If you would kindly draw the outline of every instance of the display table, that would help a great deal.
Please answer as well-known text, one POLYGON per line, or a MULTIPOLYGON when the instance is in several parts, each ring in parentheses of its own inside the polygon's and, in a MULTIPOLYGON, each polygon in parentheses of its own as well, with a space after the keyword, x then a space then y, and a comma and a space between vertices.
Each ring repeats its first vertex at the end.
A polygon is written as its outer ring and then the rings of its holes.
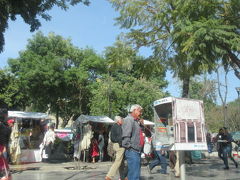
POLYGON ((20 158, 20 162, 26 163, 35 162, 41 162, 41 158, 40 149, 22 149, 21 152, 20 158))

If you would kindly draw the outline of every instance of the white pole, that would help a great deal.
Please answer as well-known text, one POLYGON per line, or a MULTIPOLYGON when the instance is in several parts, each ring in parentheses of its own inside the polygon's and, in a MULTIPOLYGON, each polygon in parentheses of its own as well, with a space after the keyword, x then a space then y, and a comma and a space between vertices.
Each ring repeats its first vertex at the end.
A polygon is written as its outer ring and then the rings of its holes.
POLYGON ((180 176, 181 180, 185 180, 186 178, 186 174, 185 159, 185 151, 179 151, 179 158, 180 172, 180 176))

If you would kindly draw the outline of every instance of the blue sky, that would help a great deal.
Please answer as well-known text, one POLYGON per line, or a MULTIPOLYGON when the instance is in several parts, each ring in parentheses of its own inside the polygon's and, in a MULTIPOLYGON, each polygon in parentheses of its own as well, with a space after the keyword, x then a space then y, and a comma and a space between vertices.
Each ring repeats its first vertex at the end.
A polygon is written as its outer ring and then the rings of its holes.
MULTIPOLYGON (((68 11, 64 11, 56 7, 52 9, 49 13, 52 17, 51 21, 41 20, 42 25, 39 30, 43 32, 46 36, 50 32, 54 32, 54 33, 63 37, 72 39, 72 43, 76 46, 80 48, 91 47, 99 53, 103 53, 103 52, 107 46, 111 46, 114 42, 118 34, 125 31, 114 25, 114 18, 118 15, 107 0, 91 0, 90 6, 84 6, 83 4, 79 4, 73 7, 70 7, 68 11)), ((16 21, 12 22, 11 20, 9 23, 9 27, 5 33, 5 41, 4 52, 0 54, 0 68, 6 67, 8 58, 14 58, 18 57, 18 52, 25 49, 27 42, 27 40, 32 38, 35 33, 30 33, 30 29, 29 25, 25 24, 21 18, 22 17, 18 17, 16 21)), ((227 101, 232 101, 237 98, 237 93, 234 87, 240 87, 240 82, 233 74, 233 72, 231 72, 228 77, 229 84, 228 85, 229 87, 227 101)), ((178 81, 172 77, 172 76, 168 71, 167 76, 167 80, 169 81, 169 85, 167 89, 173 96, 178 97, 180 96, 180 89, 178 81)), ((150 51, 146 49, 141 49, 140 54, 147 57, 150 53, 150 51)), ((214 76, 210 77, 214 79, 214 76)))

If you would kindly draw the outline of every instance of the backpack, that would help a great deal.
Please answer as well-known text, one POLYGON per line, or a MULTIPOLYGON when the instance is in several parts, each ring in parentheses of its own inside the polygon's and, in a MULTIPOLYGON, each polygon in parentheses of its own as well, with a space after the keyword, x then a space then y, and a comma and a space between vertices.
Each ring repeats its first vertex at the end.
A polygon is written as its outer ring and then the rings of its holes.
POLYGON ((113 142, 109 141, 107 148, 108 155, 113 158, 115 157, 115 153, 113 147, 113 142))

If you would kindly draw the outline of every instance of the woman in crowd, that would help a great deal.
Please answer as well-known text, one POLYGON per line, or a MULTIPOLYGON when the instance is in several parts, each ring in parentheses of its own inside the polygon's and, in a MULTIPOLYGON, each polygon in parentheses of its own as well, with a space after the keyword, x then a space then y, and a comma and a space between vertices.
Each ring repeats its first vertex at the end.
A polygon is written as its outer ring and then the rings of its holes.
POLYGON ((90 150, 91 148, 90 152, 91 150, 92 163, 95 163, 96 161, 96 157, 100 156, 99 155, 98 143, 96 139, 94 138, 92 138, 91 142, 91 146, 90 150))

